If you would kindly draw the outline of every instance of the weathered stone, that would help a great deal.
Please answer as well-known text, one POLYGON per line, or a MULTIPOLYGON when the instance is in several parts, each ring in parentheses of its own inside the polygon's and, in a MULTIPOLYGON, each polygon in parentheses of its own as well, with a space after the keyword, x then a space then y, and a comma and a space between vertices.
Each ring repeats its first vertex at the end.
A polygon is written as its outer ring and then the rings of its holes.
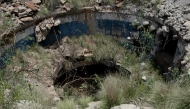
POLYGON ((30 8, 25 11, 25 12, 29 13, 32 12, 32 8, 31 10, 30 8))
POLYGON ((189 27, 190 27, 190 21, 186 21, 184 24, 184 26, 189 27))
POLYGON ((61 100, 59 97, 54 97, 53 100, 55 102, 57 102, 61 100))
POLYGON ((36 25, 35 31, 36 41, 39 42, 40 42, 46 39, 46 37, 53 26, 56 26, 53 24, 59 25, 60 21, 54 21, 54 19, 52 18, 48 18, 50 19, 47 19, 42 22, 37 26, 36 25))
POLYGON ((184 60, 182 61, 181 62, 182 66, 183 65, 187 64, 187 62, 188 61, 184 60))
POLYGON ((147 80, 147 77, 146 76, 142 76, 142 80, 145 81, 147 80))
POLYGON ((165 10, 160 10, 158 16, 160 17, 164 17, 165 13, 165 10))
POLYGON ((123 1, 119 2, 114 5, 119 8, 120 7, 122 6, 123 2, 123 1))
POLYGON ((190 52, 190 44, 188 44, 185 48, 186 51, 190 52))
POLYGON ((174 39, 172 40, 178 39, 178 35, 173 35, 172 39, 174 39))
POLYGON ((162 26, 162 28, 163 32, 169 33, 167 32, 171 31, 168 29, 170 28, 166 26, 162 26))
POLYGON ((190 57, 186 55, 186 57, 185 55, 183 60, 188 62, 190 59, 190 57))
POLYGON ((102 7, 97 5, 94 6, 96 10, 101 11, 102 9, 102 7))
POLYGON ((151 23, 148 21, 144 21, 143 24, 143 26, 147 26, 151 23))
POLYGON ((174 31, 174 33, 178 33, 180 31, 180 27, 178 25, 174 25, 173 27, 174 31))
POLYGON ((33 18, 31 17, 27 17, 19 19, 24 22, 33 21, 33 18))
POLYGON ((3 10, 1 11, 7 12, 9 10, 7 8, 1 7, 0 6, 0 10, 3 10))
POLYGON ((164 19, 163 18, 159 18, 155 17, 154 20, 159 23, 163 25, 164 23, 164 19))
POLYGON ((133 104, 121 104, 120 106, 116 106, 110 109, 141 109, 139 107, 133 104))
POLYGON ((40 27, 38 26, 36 26, 35 30, 36 32, 40 32, 40 27))
POLYGON ((32 2, 36 4, 40 4, 41 2, 41 0, 32 0, 32 2))
POLYGON ((141 107, 141 109, 155 109, 152 107, 141 107))
POLYGON ((100 109, 102 104, 102 101, 95 101, 97 102, 92 102, 88 103, 88 107, 84 109, 100 109))
POLYGON ((63 5, 68 1, 65 0, 60 0, 60 1, 63 5))
POLYGON ((26 7, 20 6, 17 7, 19 13, 20 12, 24 12, 26 9, 26 7))
MULTIPOLYGON (((185 66, 186 70, 187 69, 190 69, 190 63, 187 63, 185 66)), ((188 73, 189 75, 190 73, 190 72, 188 73)), ((189 71, 190 71, 190 70, 189 70, 189 71)))
POLYGON ((24 5, 28 0, 20 0, 20 3, 24 5))
POLYGON ((17 19, 18 24, 25 24, 23 22, 18 19, 18 21, 17 19))
POLYGON ((163 15, 167 17, 169 17, 173 15, 169 12, 167 12, 163 15))
POLYGON ((49 30, 53 27, 53 24, 51 23, 47 23, 46 26, 49 30))
POLYGON ((18 15, 20 18, 25 17, 29 14, 26 12, 21 12, 23 13, 18 13, 18 15))
POLYGON ((13 12, 15 8, 12 6, 7 9, 11 12, 13 12))
POLYGON ((183 36, 183 39, 186 41, 190 41, 190 34, 185 34, 187 35, 183 36))
POLYGON ((33 2, 29 1, 28 1, 26 5, 28 5, 26 6, 30 8, 34 11, 37 11, 37 9, 34 4, 33 2))
POLYGON ((57 26, 62 22, 58 19, 54 21, 54 26, 57 26))
POLYGON ((190 9, 187 9, 182 11, 184 12, 182 13, 186 14, 190 13, 190 9))
POLYGON ((149 31, 152 32, 156 30, 156 27, 152 25, 151 24, 149 31))
POLYGON ((12 96, 11 91, 12 90, 6 89, 4 91, 4 100, 7 101, 11 100, 12 96))
POLYGON ((183 31, 179 31, 178 35, 179 33, 179 36, 183 37, 186 33, 183 31))
POLYGON ((190 21, 190 13, 186 15, 185 14, 185 19, 190 21))
POLYGON ((19 3, 15 3, 14 6, 17 7, 21 5, 19 3))
POLYGON ((156 35, 159 36, 163 34, 163 30, 160 28, 158 28, 156 32, 156 35))
POLYGON ((63 7, 66 11, 70 11, 71 10, 70 5, 69 3, 65 3, 64 7, 63 7))
POLYGON ((97 0, 95 1, 99 4, 102 3, 102 0, 97 0))

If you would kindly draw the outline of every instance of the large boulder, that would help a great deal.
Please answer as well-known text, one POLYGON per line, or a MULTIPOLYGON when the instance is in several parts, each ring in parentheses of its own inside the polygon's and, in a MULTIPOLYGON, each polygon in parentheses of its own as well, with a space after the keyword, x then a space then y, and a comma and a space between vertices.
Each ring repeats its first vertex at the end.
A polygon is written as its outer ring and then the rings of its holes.
POLYGON ((36 26, 35 31, 36 41, 39 42, 40 42, 46 39, 46 37, 50 31, 53 26, 57 26, 61 23, 59 19, 55 20, 52 18, 48 18, 50 19, 47 19, 43 21, 36 26))

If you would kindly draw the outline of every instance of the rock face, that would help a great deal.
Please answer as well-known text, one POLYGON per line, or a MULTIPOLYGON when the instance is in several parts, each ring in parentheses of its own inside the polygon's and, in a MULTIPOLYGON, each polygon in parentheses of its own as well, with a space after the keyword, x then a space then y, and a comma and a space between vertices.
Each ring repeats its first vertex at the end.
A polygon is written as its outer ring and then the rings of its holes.
MULTIPOLYGON (((10 17, 14 16, 15 17, 14 21, 15 25, 14 23, 15 26, 19 26, 25 22, 33 21, 35 14, 38 12, 39 8, 38 4, 42 3, 41 2, 41 0, 13 0, 7 1, 9 0, 1 0, 0 2, 3 2, 0 5, 0 13, 3 13, 4 12, 6 17, 10 17)), ((1 17, 0 19, 1 21, 1 17)))
POLYGON ((42 109, 44 108, 40 105, 42 104, 38 104, 32 101, 25 100, 22 100, 18 101, 14 106, 13 105, 14 109, 42 109))
POLYGON ((141 109, 139 107, 133 104, 122 104, 118 106, 116 106, 110 109, 141 109))
POLYGON ((48 18, 50 19, 47 19, 43 21, 39 24, 36 26, 35 31, 36 41, 39 42, 40 42, 46 39, 46 37, 50 31, 53 26, 58 26, 60 24, 60 20, 56 19, 58 20, 54 20, 53 18, 48 18))

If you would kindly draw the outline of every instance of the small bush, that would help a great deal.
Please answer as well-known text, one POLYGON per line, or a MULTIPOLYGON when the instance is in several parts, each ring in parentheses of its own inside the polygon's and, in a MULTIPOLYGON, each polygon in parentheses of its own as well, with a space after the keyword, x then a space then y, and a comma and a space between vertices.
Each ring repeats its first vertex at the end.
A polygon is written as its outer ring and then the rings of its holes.
POLYGON ((102 4, 105 5, 113 5, 115 2, 115 0, 102 0, 102 4))
MULTIPOLYGON (((0 33, 6 32, 4 31, 6 30, 10 30, 15 26, 14 23, 13 18, 16 16, 6 17, 3 15, 2 19, 3 19, 2 23, 0 25, 0 33)), ((10 40, 11 39, 7 39, 2 41, 5 41, 6 43, 6 40, 10 40)), ((0 43, 3 43, 1 40, 0 43)))
POLYGON ((90 6, 94 4, 96 2, 93 0, 76 0, 78 1, 74 0, 68 0, 68 2, 72 5, 73 5, 74 8, 81 8, 86 6, 90 6))
POLYGON ((118 105, 124 102, 124 98, 125 99, 123 95, 121 94, 123 94, 123 90, 121 86, 120 85, 121 81, 122 82, 120 79, 120 78, 115 77, 111 75, 110 75, 106 77, 104 81, 101 85, 101 89, 98 94, 99 98, 103 101, 103 108, 106 109, 107 109, 113 106, 118 105))
POLYGON ((52 12, 53 11, 56 9, 56 5, 57 7, 60 3, 60 0, 42 0, 42 3, 46 5, 44 6, 48 7, 46 8, 52 12))
POLYGON ((171 86, 174 87, 170 89, 171 91, 172 92, 168 94, 168 98, 167 105, 166 104, 167 108, 168 109, 190 109, 190 93, 189 86, 183 87, 179 87, 179 84, 175 84, 171 86))
POLYGON ((50 14, 50 12, 46 6, 44 5, 40 6, 40 7, 39 11, 40 10, 37 14, 37 17, 44 17, 50 14))
POLYGON ((153 106, 157 109, 165 109, 166 104, 167 106, 168 98, 168 94, 170 93, 170 89, 169 85, 165 84, 167 83, 161 82, 157 82, 155 83, 150 95, 150 101, 153 106))
POLYGON ((99 93, 98 91, 98 96, 103 102, 103 107, 101 108, 107 109, 112 107, 113 106, 118 105, 125 102, 129 101, 134 100, 139 96, 139 92, 142 91, 142 92, 144 91, 139 89, 141 88, 137 88, 139 87, 135 85, 135 82, 131 81, 127 75, 120 75, 116 74, 118 75, 108 75, 102 83, 100 89, 99 93))
POLYGON ((81 107, 81 109, 84 109, 89 105, 87 104, 93 101, 93 98, 90 96, 86 96, 82 95, 78 100, 78 102, 81 107))
POLYGON ((62 101, 58 102, 56 106, 57 108, 58 109, 75 109, 75 104, 76 106, 75 100, 72 98, 67 98, 69 99, 65 99, 62 101))
POLYGON ((77 57, 78 53, 77 49, 78 50, 80 50, 82 48, 86 48, 90 51, 92 51, 92 57, 91 59, 96 62, 107 61, 111 61, 115 62, 118 61, 124 57, 126 50, 117 43, 113 38, 109 37, 105 37, 102 35, 95 35, 93 36, 86 36, 74 37, 68 38, 67 43, 68 44, 70 45, 70 49, 72 57, 75 58, 77 57))

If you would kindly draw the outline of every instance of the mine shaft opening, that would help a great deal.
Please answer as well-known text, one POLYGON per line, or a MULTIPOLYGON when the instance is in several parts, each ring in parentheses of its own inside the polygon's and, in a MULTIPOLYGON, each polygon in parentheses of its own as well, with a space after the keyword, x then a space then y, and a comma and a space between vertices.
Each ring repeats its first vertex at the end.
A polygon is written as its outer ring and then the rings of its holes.
POLYGON ((177 43, 178 43, 178 40, 177 39, 173 39, 173 34, 171 33, 169 34, 168 39, 165 38, 165 42, 166 42, 165 47, 163 47, 163 51, 166 52, 171 55, 171 56, 174 57, 176 51, 176 48, 177 48, 177 43), (167 41, 166 41, 167 40, 167 41))
POLYGON ((108 74, 112 73, 116 73, 119 69, 116 67, 112 66, 108 66, 102 63, 95 63, 90 65, 82 66, 72 69, 68 71, 64 71, 66 70, 63 68, 59 71, 60 76, 55 79, 54 84, 56 86, 61 87, 59 88, 67 87, 74 88, 80 93, 84 93, 93 94, 94 92, 94 95, 99 88, 98 83, 99 85, 100 80, 99 79, 106 76, 108 74))
POLYGON ((162 68, 162 72, 164 73, 168 72, 169 67, 172 67, 173 61, 175 57, 176 50, 178 42, 178 38, 174 38, 173 36, 174 36, 173 32, 169 32, 168 36, 166 37, 161 36, 161 39, 159 40, 160 44, 158 49, 159 49, 158 53, 157 54, 157 60, 160 64, 162 68))

